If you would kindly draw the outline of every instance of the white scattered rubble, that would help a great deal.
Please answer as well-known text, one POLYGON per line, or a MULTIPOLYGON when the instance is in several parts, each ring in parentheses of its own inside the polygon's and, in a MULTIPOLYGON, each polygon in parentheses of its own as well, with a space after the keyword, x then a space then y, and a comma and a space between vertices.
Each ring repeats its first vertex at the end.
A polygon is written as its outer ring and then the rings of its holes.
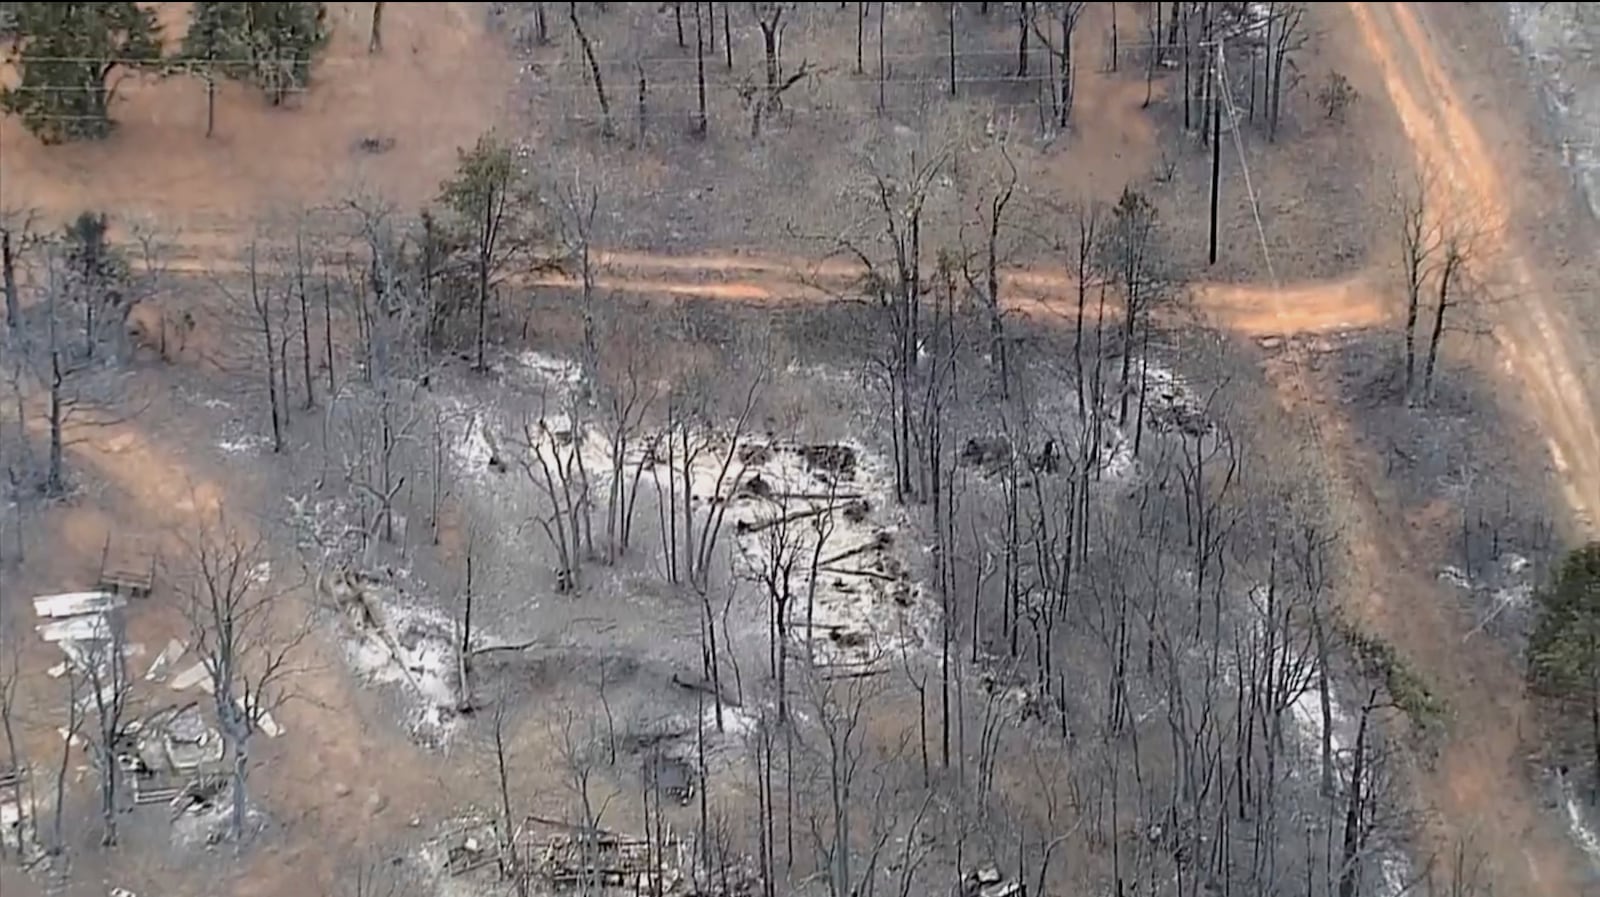
POLYGON ((170 687, 175 691, 184 691, 197 685, 209 694, 213 692, 214 688, 211 681, 211 677, 203 662, 198 661, 178 674, 171 680, 170 687))
POLYGON ((169 671, 183 656, 187 647, 184 642, 173 637, 152 662, 144 677, 145 681, 160 681, 164 679, 169 671))

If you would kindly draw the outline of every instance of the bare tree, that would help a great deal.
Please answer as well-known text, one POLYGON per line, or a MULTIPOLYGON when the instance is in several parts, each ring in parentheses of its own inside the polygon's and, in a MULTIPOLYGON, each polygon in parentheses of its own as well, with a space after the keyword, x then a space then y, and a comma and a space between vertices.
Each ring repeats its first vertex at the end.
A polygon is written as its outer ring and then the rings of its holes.
POLYGON ((606 503, 606 549, 608 561, 613 562, 628 550, 631 540, 639 487, 646 467, 654 456, 659 438, 640 445, 644 422, 659 396, 659 381, 649 364, 648 333, 629 312, 608 315, 603 331, 606 347, 600 357, 597 375, 598 396, 602 407, 609 462, 606 503))
POLYGON ((930 190, 951 157, 951 147, 940 147, 927 154, 910 153, 904 172, 889 172, 875 166, 872 175, 873 212, 869 231, 858 238, 848 233, 837 240, 837 249, 857 259, 866 272, 859 287, 885 315, 887 344, 873 363, 880 373, 889 404, 897 502, 916 498, 922 475, 913 437, 913 381, 921 338, 921 308, 923 292, 923 215, 930 190))
POLYGON ((492 719, 491 733, 500 802, 500 818, 497 830, 500 842, 497 846, 500 856, 499 865, 502 876, 511 879, 515 884, 518 897, 526 897, 528 890, 528 872, 515 837, 520 822, 513 809, 506 737, 506 701, 503 697, 496 701, 492 719))
POLYGON ((557 589, 564 592, 578 589, 581 584, 581 569, 585 554, 592 554, 590 479, 583 457, 587 432, 579 416, 576 402, 567 401, 567 415, 551 418, 541 410, 536 420, 525 421, 522 428, 518 461, 530 481, 548 502, 548 512, 534 518, 557 553, 557 589))
POLYGON ((10 803, 16 808, 17 816, 14 831, 0 834, 0 852, 3 852, 8 837, 14 837, 20 859, 26 855, 28 844, 37 838, 37 821, 34 817, 34 803, 24 797, 24 782, 28 777, 28 765, 17 736, 18 687, 20 682, 20 651, 14 640, 9 627, 0 627, 0 736, 4 737, 7 750, 7 762, 11 772, 10 803))
POLYGON ((1307 36, 1302 26, 1306 5, 1298 2, 1280 3, 1267 3, 1266 19, 1268 52, 1266 63, 1268 76, 1266 82, 1268 135, 1270 140, 1276 140, 1281 116, 1284 89, 1293 89, 1299 78, 1292 56, 1306 44, 1307 36))
POLYGON ((66 692, 65 720, 61 730, 63 741, 59 763, 55 769, 53 802, 52 831, 50 842, 45 848, 50 856, 58 856, 66 851, 64 820, 66 797, 66 786, 74 743, 81 740, 80 733, 85 721, 83 694, 83 677, 73 664, 69 663, 62 677, 66 692))
POLYGON ((1054 127, 1062 130, 1067 126, 1075 98, 1075 65, 1072 46, 1078 23, 1087 4, 1083 2, 1036 2, 1028 5, 1029 23, 1034 33, 1050 54, 1053 89, 1050 100, 1054 127))
POLYGON ((559 726, 554 739, 565 786, 572 800, 572 824, 577 828, 586 876, 583 886, 591 891, 599 887, 598 855, 602 821, 611 804, 622 793, 615 788, 603 786, 599 775, 611 750, 595 719, 588 714, 581 719, 570 708, 562 708, 559 726))
POLYGON ((290 686, 297 671, 293 661, 309 628, 305 621, 295 622, 283 613, 285 587, 273 587, 264 544, 221 517, 202 524, 190 542, 188 575, 180 584, 193 645, 210 681, 215 718, 232 760, 230 837, 237 843, 242 839, 248 804, 247 780, 252 739, 291 696, 290 686))
POLYGON ((816 73, 808 61, 803 60, 793 72, 784 73, 781 61, 782 34, 785 26, 782 19, 792 4, 780 2, 750 3, 751 13, 757 24, 762 38, 764 58, 764 81, 760 86, 747 81, 740 85, 739 94, 751 114, 751 139, 759 136, 764 118, 781 111, 782 95, 808 77, 816 73))
POLYGON ((1472 248, 1468 237, 1462 230, 1453 228, 1445 235, 1440 249, 1441 253, 1435 278, 1436 284, 1432 326, 1425 362, 1420 401, 1424 403, 1431 401, 1435 370, 1448 310, 1458 304, 1461 282, 1471 273, 1465 269, 1469 265, 1472 248))
POLYGON ((1396 189, 1395 196, 1401 266, 1406 292, 1406 313, 1404 329, 1405 362, 1403 391, 1408 400, 1414 393, 1416 361, 1416 335, 1423 294, 1435 266, 1435 257, 1443 243, 1443 235, 1435 213, 1428 201, 1433 191, 1431 176, 1425 174, 1418 176, 1412 184, 1396 189))
POLYGON ((132 684, 126 661, 125 623, 120 609, 113 609, 100 616, 101 629, 92 640, 78 643, 82 648, 82 679, 88 691, 85 702, 93 724, 89 740, 90 752, 99 778, 102 827, 101 846, 117 845, 117 827, 119 775, 118 753, 128 729, 132 684))
POLYGON ((582 49, 595 90, 602 117, 602 135, 609 138, 614 135, 611 111, 605 90, 600 66, 595 55, 591 41, 584 29, 578 13, 578 3, 569 1, 568 8, 569 21, 582 49))
POLYGON ((827 798, 824 804, 825 817, 813 812, 808 823, 818 865, 827 879, 829 897, 846 897, 863 893, 877 873, 882 853, 897 828, 892 801, 888 800, 893 763, 880 762, 873 765, 873 792, 861 794, 868 750, 866 708, 881 691, 880 680, 870 677, 855 677, 841 680, 816 679, 812 688, 810 715, 814 718, 820 735, 808 748, 822 765, 827 798), (858 852, 865 854, 856 862, 858 852))
POLYGON ((361 511, 363 549, 375 538, 384 543, 393 543, 404 538, 404 528, 397 528, 396 498, 412 482, 415 443, 427 409, 421 399, 421 382, 387 375, 377 378, 370 390, 348 387, 330 400, 329 415, 338 415, 345 425, 346 437, 342 468, 344 481, 356 496, 361 511))
POLYGON ((997 180, 987 214, 981 223, 984 230, 984 250, 981 256, 983 265, 981 286, 967 259, 963 258, 963 273, 970 288, 982 297, 989 322, 990 337, 989 360, 997 373, 999 398, 1009 400, 1011 393, 1011 375, 1000 292, 999 270, 1002 260, 1000 240, 1005 212, 1018 187, 1018 172, 1002 142, 998 148, 1006 170, 1005 178, 997 180))

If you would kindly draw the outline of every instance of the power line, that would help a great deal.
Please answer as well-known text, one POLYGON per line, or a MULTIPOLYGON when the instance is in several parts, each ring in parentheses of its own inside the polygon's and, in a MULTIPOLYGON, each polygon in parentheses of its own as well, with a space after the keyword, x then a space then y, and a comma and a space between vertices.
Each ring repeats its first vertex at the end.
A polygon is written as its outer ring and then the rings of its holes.
MULTIPOLYGON (((1281 296, 1282 288, 1272 257, 1260 211, 1259 198, 1254 188, 1244 148, 1237 107, 1231 94, 1226 69, 1226 55, 1220 42, 1217 47, 1217 77, 1219 92, 1224 101, 1230 123, 1230 129, 1240 165, 1254 224, 1263 258, 1273 290, 1281 296)), ((1303 386, 1305 370, 1293 351, 1285 352, 1288 363, 1296 374, 1289 385, 1299 401, 1309 407, 1310 401, 1303 386)), ((1314 441, 1313 451, 1317 453, 1319 461, 1326 467, 1327 463, 1322 433, 1314 411, 1305 416, 1314 441)), ((1283 313, 1275 307, 1272 314, 1282 323, 1283 313)))
MULTIPOLYGON (((25 51, 15 56, 15 61, 25 64, 30 62, 111 65, 140 69, 151 69, 170 66, 183 70, 191 66, 201 68, 201 63, 224 65, 256 64, 262 60, 249 57, 219 57, 207 60, 163 59, 153 60, 128 57, 86 57, 29 55, 25 51)), ((697 58, 691 53, 683 56, 630 56, 597 57, 596 62, 603 66, 618 65, 630 68, 640 64, 697 65, 697 58)), ((887 53, 882 57, 885 62, 902 62, 910 60, 947 61, 951 55, 946 51, 916 51, 900 53, 887 53)), ((980 58, 1016 60, 1017 52, 1013 49, 958 49, 955 55, 958 60, 980 58)), ((358 68, 367 63, 381 61, 384 57, 371 57, 316 59, 311 61, 313 68, 358 68)), ((1162 41, 1118 42, 1119 55, 1152 48, 1181 49, 1182 44, 1162 41)), ((1033 59, 1060 54, 1031 41, 1028 57, 1033 59)), ((725 69, 723 51, 706 52, 707 67, 717 66, 725 69)), ((862 61, 869 66, 880 59, 875 52, 864 52, 862 61)), ((744 54, 757 67, 765 61, 761 55, 744 54)), ((1216 42, 1195 41, 1194 47, 1203 49, 1216 42)), ((540 60, 524 60, 520 66, 539 66, 540 60)), ((588 64, 585 60, 575 58, 574 63, 588 64)))
MULTIPOLYGON (((957 85, 1021 83, 1054 83, 1055 78, 1045 74, 1020 76, 1014 75, 974 75, 957 77, 957 85)), ((31 85, 12 88, 14 93, 51 93, 96 92, 106 89, 92 85, 31 85)), ((880 82, 889 85, 920 84, 935 84, 948 87, 949 77, 912 77, 886 76, 880 82)), ((540 87, 543 91, 560 93, 573 92, 589 93, 594 89, 586 84, 553 84, 540 87)), ((649 80, 651 86, 690 87, 699 84, 696 79, 649 80)), ((291 85, 271 88, 274 92, 293 93, 306 93, 315 89, 314 85, 291 85)), ((829 84, 854 83, 866 87, 875 87, 881 80, 874 78, 854 81, 829 80, 822 82, 829 84)), ((712 78, 707 78, 707 86, 717 86, 712 78)))

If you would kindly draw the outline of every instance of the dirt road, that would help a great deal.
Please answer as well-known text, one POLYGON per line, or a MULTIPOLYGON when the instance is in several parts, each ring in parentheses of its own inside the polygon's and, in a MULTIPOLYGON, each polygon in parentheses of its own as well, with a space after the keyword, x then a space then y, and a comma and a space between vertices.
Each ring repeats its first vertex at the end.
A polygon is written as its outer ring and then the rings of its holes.
MULTIPOLYGON (((1600 442, 1592 403, 1575 366, 1580 354, 1550 285, 1541 282, 1539 266, 1523 236, 1532 223, 1518 220, 1501 171, 1516 170, 1489 152, 1481 129, 1500 127, 1491 108, 1466 111, 1423 23, 1409 3, 1349 3, 1350 14, 1377 67, 1422 169, 1435 174, 1430 202, 1435 215, 1479 221, 1487 236, 1478 248, 1478 273, 1501 301, 1487 308, 1504 368, 1535 429, 1545 440, 1573 517, 1573 534, 1588 535, 1600 500, 1600 442)), ((1428 606, 1400 605, 1381 592, 1384 576, 1377 573, 1374 594, 1362 609, 1367 621, 1393 640, 1437 687, 1452 709, 1451 731, 1432 770, 1419 770, 1416 783, 1426 803, 1440 811, 1433 833, 1453 838, 1472 832, 1473 851, 1485 857, 1495 893, 1555 897, 1587 893, 1588 864, 1542 803, 1525 770, 1521 726, 1532 717, 1516 660, 1483 638, 1465 645, 1425 591, 1417 597, 1428 606)), ((1376 565, 1404 560, 1379 553, 1367 558, 1376 565)))
MULTIPOLYGON (((809 259, 763 254, 724 254, 666 255, 625 250, 598 250, 592 255, 598 290, 667 299, 705 299, 765 305, 836 301, 860 295, 858 283, 866 271, 859 264, 839 259, 809 259)), ((1161 317, 1184 325, 1195 320, 1248 337, 1321 334, 1377 327, 1389 322, 1393 306, 1369 278, 1358 275, 1340 280, 1273 287, 1253 284, 1207 283, 1190 284, 1181 300, 1158 309, 1161 317)), ((1047 322, 1076 318, 1076 280, 1063 269, 1012 267, 1000 272, 1002 303, 1005 315, 1047 322)), ((159 263, 165 273, 198 276, 239 275, 248 270, 235 254, 213 254, 208 246, 183 246, 159 263)), ((576 289, 582 284, 573 274, 542 274, 508 276, 515 285, 576 289)), ((1091 292, 1086 316, 1092 321, 1101 302, 1097 292, 1091 292)), ((1117 299, 1106 297, 1107 311, 1118 312, 1117 299)), ((263 258, 278 257, 263 249, 263 258)))
POLYGON ((1482 107, 1469 115, 1435 53, 1431 39, 1409 3, 1351 3, 1352 14, 1383 75, 1388 92, 1424 171, 1435 172, 1435 195, 1429 199, 1438 215, 1479 221, 1487 237, 1479 248, 1497 301, 1489 306, 1497 343, 1507 369, 1521 384, 1528 412, 1543 434, 1575 520, 1574 535, 1592 536, 1600 499, 1600 436, 1592 402, 1574 365, 1580 351, 1571 343, 1575 329, 1563 322, 1563 312, 1550 297, 1556 293, 1536 273, 1539 269, 1521 235, 1523 223, 1515 219, 1502 172, 1509 169, 1489 153, 1474 117, 1490 117, 1493 111, 1482 107))

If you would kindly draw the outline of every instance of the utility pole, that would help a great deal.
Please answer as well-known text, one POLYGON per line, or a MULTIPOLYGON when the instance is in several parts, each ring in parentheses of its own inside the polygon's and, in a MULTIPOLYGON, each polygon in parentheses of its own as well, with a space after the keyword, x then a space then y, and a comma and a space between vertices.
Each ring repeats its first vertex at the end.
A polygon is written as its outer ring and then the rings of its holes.
POLYGON ((1220 124, 1222 100, 1226 86, 1223 82, 1222 65, 1222 45, 1220 39, 1216 46, 1216 74, 1218 88, 1213 97, 1212 134, 1212 159, 1210 203, 1208 264, 1214 265, 1217 259, 1221 145, 1220 140, 1220 124))

